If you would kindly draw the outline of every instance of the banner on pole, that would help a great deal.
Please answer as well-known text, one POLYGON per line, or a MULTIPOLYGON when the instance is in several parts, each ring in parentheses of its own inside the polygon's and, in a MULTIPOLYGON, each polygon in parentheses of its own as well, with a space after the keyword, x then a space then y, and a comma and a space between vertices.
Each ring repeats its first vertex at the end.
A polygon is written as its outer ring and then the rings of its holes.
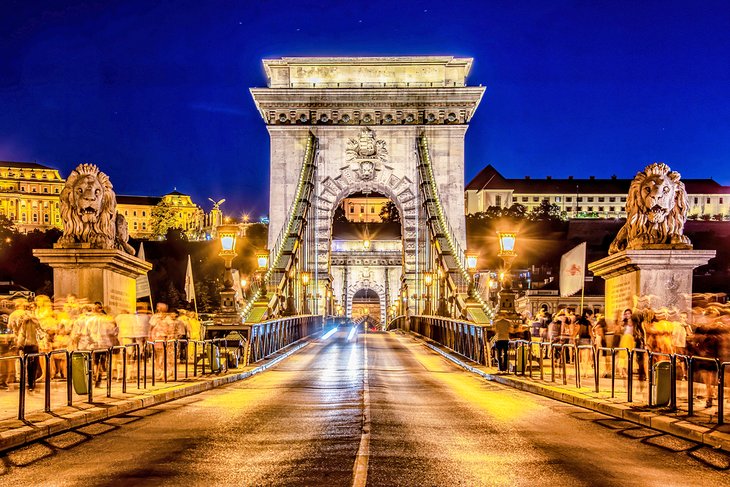
POLYGON ((188 302, 195 301, 195 292, 191 261, 190 255, 188 255, 187 267, 185 277, 185 283, 184 287, 185 291, 186 299, 188 302))
POLYGON ((584 288, 585 272, 586 248, 586 243, 583 242, 568 252, 562 255, 561 259, 559 280, 560 294, 561 297, 568 297, 573 295, 584 288))
MULTIPOLYGON (((136 294, 137 298, 139 298, 151 296, 151 292, 150 288, 149 281, 147 274, 139 275, 136 279, 136 294)), ((144 251, 143 242, 141 242, 137 257, 143 260, 146 260, 144 251)))

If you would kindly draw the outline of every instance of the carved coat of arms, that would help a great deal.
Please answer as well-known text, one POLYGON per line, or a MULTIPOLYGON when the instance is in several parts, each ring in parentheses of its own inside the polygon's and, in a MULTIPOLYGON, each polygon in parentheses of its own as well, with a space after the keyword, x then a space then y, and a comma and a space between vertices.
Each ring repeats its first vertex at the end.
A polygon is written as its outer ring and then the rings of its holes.
POLYGON ((362 180, 368 181, 375 178, 377 171, 381 171, 381 165, 387 161, 388 154, 385 141, 376 139, 373 131, 366 127, 361 130, 358 138, 352 138, 348 140, 346 148, 346 160, 351 170, 362 180))

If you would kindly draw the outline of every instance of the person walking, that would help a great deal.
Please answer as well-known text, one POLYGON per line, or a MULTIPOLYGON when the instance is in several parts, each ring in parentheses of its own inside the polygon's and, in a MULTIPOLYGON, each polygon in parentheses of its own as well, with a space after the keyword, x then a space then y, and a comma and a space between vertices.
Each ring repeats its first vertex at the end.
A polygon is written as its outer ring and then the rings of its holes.
MULTIPOLYGON (((34 317, 30 315, 26 315, 19 321, 18 328, 17 343, 18 349, 23 355, 36 354, 39 352, 39 339, 42 334, 42 329, 38 320, 34 317)), ((36 377, 39 361, 37 356, 25 358, 28 391, 33 392, 35 389, 36 377)))
POLYGON ((513 328, 513 323, 508 319, 507 319, 505 314, 500 313, 494 323, 495 329, 495 349, 497 357, 498 369, 498 373, 503 373, 508 372, 508 352, 510 333, 513 328))

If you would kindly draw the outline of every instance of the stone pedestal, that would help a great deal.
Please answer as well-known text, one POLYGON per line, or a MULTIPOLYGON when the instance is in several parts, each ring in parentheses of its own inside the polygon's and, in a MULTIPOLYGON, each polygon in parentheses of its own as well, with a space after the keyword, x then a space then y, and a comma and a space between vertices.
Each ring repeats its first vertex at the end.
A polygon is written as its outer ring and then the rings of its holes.
POLYGON ((33 254, 43 263, 53 267, 54 285, 54 295, 58 298, 63 298, 69 294, 74 294, 79 298, 93 302, 98 301, 107 306, 110 313, 133 312, 136 304, 136 278, 152 269, 152 264, 119 250, 92 249, 80 246, 75 248, 34 249, 33 254))
POLYGON ((674 308, 687 313, 691 307, 692 281, 693 269, 706 264, 717 253, 712 250, 646 249, 644 250, 624 250, 589 264, 588 269, 605 280, 605 316, 609 326, 620 320, 624 309, 659 308, 674 308))

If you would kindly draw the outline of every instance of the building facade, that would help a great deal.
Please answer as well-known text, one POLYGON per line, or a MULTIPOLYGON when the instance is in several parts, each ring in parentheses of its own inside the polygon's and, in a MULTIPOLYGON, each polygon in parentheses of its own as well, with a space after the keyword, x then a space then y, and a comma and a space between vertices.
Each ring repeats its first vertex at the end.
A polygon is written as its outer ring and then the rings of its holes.
POLYGON ((18 162, 0 161, 0 216, 4 216, 11 220, 19 231, 26 233, 35 230, 44 230, 55 227, 62 228, 59 207, 59 195, 65 183, 57 170, 34 162, 18 162))
POLYGON ((390 201, 388 198, 372 197, 350 197, 344 199, 342 204, 346 219, 351 222, 374 223, 379 223, 383 221, 380 215, 383 208, 390 201))
MULTIPOLYGON (((18 231, 25 233, 36 230, 44 231, 53 228, 62 228, 59 196, 65 185, 65 180, 56 169, 33 162, 22 162, 0 161, 0 216, 4 216, 13 222, 18 231)), ((171 226, 181 228, 191 237, 201 236, 204 232, 208 219, 201 207, 194 203, 190 196, 176 190, 161 197, 117 195, 117 211, 125 216, 128 223, 130 236, 134 238, 151 238, 153 234, 154 209, 162 205, 167 207, 171 226)))
MULTIPOLYGON (((524 205, 529 212, 544 201, 557 205, 568 218, 626 218, 625 207, 626 199, 632 179, 618 179, 615 175, 608 179, 598 179, 592 176, 587 179, 578 179, 570 176, 566 179, 556 179, 549 176, 545 179, 534 179, 528 176, 523 179, 504 178, 493 166, 488 165, 466 186, 465 203, 466 214, 474 214, 485 211, 492 206, 508 208, 514 204, 524 205)), ((683 179, 689 200, 688 217, 695 218, 728 219, 730 215, 730 186, 724 186, 711 179, 683 179)))

